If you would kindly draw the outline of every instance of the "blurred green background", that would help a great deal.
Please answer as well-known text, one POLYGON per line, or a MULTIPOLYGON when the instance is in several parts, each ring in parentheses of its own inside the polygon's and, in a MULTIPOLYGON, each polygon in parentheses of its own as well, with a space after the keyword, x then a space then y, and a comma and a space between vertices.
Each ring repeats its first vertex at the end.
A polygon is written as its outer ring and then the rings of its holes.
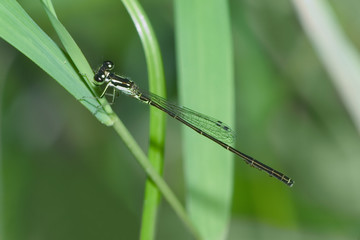
MULTIPOLYGON (((294 187, 290 188, 247 166, 236 157, 232 216, 227 239, 360 239, 360 215, 359 136, 337 91, 300 25, 292 5, 287 1, 272 2, 257 0, 234 1, 229 2, 233 37, 235 79, 237 148, 286 173, 296 181, 294 187)), ((102 125, 78 102, 37 66, 7 43, 0 39, 0 155, 3 187, 2 234, 10 239, 137 239, 139 234, 145 175, 113 130, 102 125)), ((131 76, 143 89, 147 89, 147 71, 141 44, 130 17, 119 0, 102 1, 88 0, 71 1, 63 0, 53 2, 59 18, 72 35, 95 70, 105 59, 115 61, 117 73, 131 76)), ((173 1, 155 0, 141 2, 154 28, 162 51, 169 99, 177 102, 177 78, 173 1)), ((167 128, 167 138, 164 177, 180 199, 184 200, 180 124, 169 118, 167 128)), ((145 151, 148 144, 148 106, 121 96, 114 108, 145 151)), ((359 48, 360 37, 358 12, 360 1, 330 1, 341 26, 354 45, 359 48)), ((159 216, 156 239, 191 239, 190 235, 168 204, 162 200, 159 216)), ((57 42, 59 42, 39 1, 19 1, 36 23, 57 42)))

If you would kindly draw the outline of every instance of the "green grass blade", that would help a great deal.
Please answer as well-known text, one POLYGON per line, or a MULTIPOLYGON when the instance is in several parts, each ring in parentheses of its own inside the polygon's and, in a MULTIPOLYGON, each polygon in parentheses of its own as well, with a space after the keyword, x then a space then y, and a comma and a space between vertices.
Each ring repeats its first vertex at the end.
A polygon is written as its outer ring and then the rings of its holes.
MULTIPOLYGON (((92 92, 94 96, 99 96, 99 92, 100 88, 95 85, 91 80, 94 74, 92 69, 86 59, 80 48, 77 45, 74 40, 69 33, 57 18, 55 10, 52 4, 51 0, 42 0, 43 5, 46 12, 61 41, 72 61, 75 65, 81 75, 87 77, 84 77, 85 82, 92 92)), ((96 99, 101 103, 109 117, 112 118, 114 113, 113 113, 111 108, 105 98, 101 99, 96 99)), ((106 125, 112 125, 112 122, 106 122, 106 125)))
MULTIPOLYGON (((234 101, 233 62, 231 36, 228 7, 226 1, 175 1, 176 13, 178 69, 180 79, 179 84, 181 100, 182 104, 198 111, 217 118, 234 127, 234 101)), ((232 194, 233 163, 231 154, 211 141, 198 135, 189 129, 184 127, 185 173, 187 188, 187 207, 191 217, 205 239, 220 239, 226 236, 230 213, 232 194)))
POLYGON ((153 181, 164 197, 171 206, 175 212, 184 223, 191 233, 195 239, 201 239, 201 238, 197 230, 193 225, 190 219, 179 201, 158 173, 154 168, 131 135, 120 120, 116 119, 114 123, 114 128, 124 141, 127 146, 134 155, 147 174, 149 178, 153 181))
POLYGON ((42 0, 43 5, 46 12, 61 41, 67 52, 76 66, 79 71, 89 77, 84 79, 88 81, 87 84, 90 86, 94 86, 93 82, 88 78, 93 76, 93 71, 91 68, 82 52, 68 32, 60 22, 57 17, 53 6, 51 0, 42 0))
MULTIPOLYGON (((160 51, 155 34, 146 15, 138 1, 132 0, 124 0, 122 1, 130 15, 137 29, 137 31, 141 39, 145 53, 149 79, 149 87, 150 91, 158 95, 165 97, 166 91, 165 81, 161 56, 160 51)), ((156 170, 161 174, 164 163, 165 122, 165 115, 157 109, 151 108, 150 111, 150 142, 148 155, 150 161, 156 170)), ((157 212, 159 203, 160 195, 158 190, 152 181, 147 180, 145 190, 140 238, 144 240, 154 239, 156 227, 157 212)))
MULTIPOLYGON (((12 45, 29 58, 53 78, 77 99, 82 99, 86 97, 94 96, 88 88, 83 82, 82 79, 76 69, 70 64, 68 59, 58 46, 40 29, 16 1, 0 1, 0 36, 6 41, 12 45)), ((94 98, 89 98, 85 101, 80 102, 93 113, 97 113, 96 116, 100 121, 107 124, 111 124, 112 121, 107 114, 97 110, 101 105, 94 98)))

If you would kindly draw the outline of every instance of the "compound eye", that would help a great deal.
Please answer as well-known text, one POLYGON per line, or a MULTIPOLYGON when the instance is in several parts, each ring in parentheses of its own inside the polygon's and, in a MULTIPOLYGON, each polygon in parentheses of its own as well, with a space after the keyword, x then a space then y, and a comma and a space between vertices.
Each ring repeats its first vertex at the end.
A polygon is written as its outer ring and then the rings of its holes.
POLYGON ((114 63, 110 61, 105 61, 103 64, 102 68, 104 68, 106 70, 112 70, 114 67, 114 63))
POLYGON ((105 80, 105 74, 102 72, 100 72, 94 75, 94 77, 95 83, 99 85, 103 84, 105 80))

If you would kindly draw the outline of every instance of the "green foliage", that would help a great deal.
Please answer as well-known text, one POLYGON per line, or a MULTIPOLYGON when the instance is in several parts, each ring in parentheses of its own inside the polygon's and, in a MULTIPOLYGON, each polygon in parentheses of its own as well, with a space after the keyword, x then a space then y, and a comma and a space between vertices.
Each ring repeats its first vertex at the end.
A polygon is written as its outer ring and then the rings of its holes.
MULTIPOLYGON (((150 91, 160 96, 165 97, 166 93, 165 80, 162 61, 160 51, 155 34, 145 13, 138 1, 132 0, 123 0, 124 5, 129 13, 133 21, 139 35, 141 39, 145 54, 147 66, 150 91)), ((149 135, 150 141, 148 157, 153 167, 161 174, 163 169, 164 161, 165 127, 165 115, 161 111, 154 109, 150 109, 150 133, 149 135)), ((143 210, 142 225, 140 235, 140 239, 147 240, 154 239, 156 228, 158 207, 160 202, 160 194, 156 185, 151 179, 148 179, 145 186, 145 193, 143 205, 143 210)), ((174 200, 178 206, 177 212, 188 224, 191 230, 192 226, 181 206, 175 198, 174 200)), ((197 234, 195 230, 193 230, 195 235, 197 234)))
POLYGON ((358 195, 360 142, 357 125, 357 83, 357 61, 360 38, 357 21, 360 2, 326 1, 284 1, 275 3, 267 1, 141 1, 142 7, 135 1, 62 0, 54 1, 20 1, 2 0, 0 4, 0 35, 5 41, 0 41, 0 89, 1 239, 138 239, 180 239, 199 238, 197 231, 206 239, 356 239, 359 235, 358 195), (170 118, 167 125, 167 144, 164 148, 164 115, 156 110, 148 107, 122 95, 111 108, 105 101, 94 98, 101 90, 94 87, 91 82, 93 70, 105 60, 112 60, 116 65, 115 72, 132 78, 140 87, 163 96, 165 70, 168 99, 223 121, 236 130, 237 136, 234 146, 241 151, 287 174, 295 180, 295 186, 291 188, 244 164, 242 160, 170 118), (149 175, 156 183, 166 201, 159 201, 158 194, 150 181, 143 187, 149 175), (161 159, 165 148, 165 162, 153 169, 147 159, 161 159), (168 187, 157 173, 162 168, 168 187), (101 124, 98 120, 114 127, 118 134, 101 124), (126 128, 112 112, 112 108, 126 125, 126 128), (149 149, 148 158, 141 149, 149 149))
MULTIPOLYGON (((235 114, 233 62, 233 53, 231 37, 230 15, 227 1, 210 1, 205 4, 200 1, 176 1, 176 25, 178 70, 180 78, 178 82, 181 102, 183 105, 215 117, 233 127, 235 114)), ((186 197, 189 213, 205 239, 220 239, 226 236, 229 222, 233 185, 233 168, 232 155, 209 140, 195 134, 189 129, 183 126, 184 144, 184 167, 187 190, 186 197)))
MULTIPOLYGON (((84 84, 81 78, 81 74, 85 74, 89 78, 93 76, 91 69, 86 63, 85 59, 76 47, 69 49, 72 52, 76 52, 71 60, 78 60, 82 62, 85 66, 80 68, 84 72, 77 72, 68 59, 58 46, 40 29, 26 13, 16 1, 3 1, 0 4, 0 19, 1 35, 3 39, 10 43, 21 52, 28 57, 45 71, 78 100, 82 99, 89 96, 94 96, 84 84)), ((95 99, 89 98, 81 102, 92 112, 98 117, 100 121, 108 125, 111 125, 111 119, 101 111, 97 111, 101 107, 95 99)), ((50 17, 55 24, 60 36, 64 36, 65 44, 66 48, 70 45, 72 40, 70 36, 66 34, 65 30, 60 24, 56 22, 55 17, 46 9, 50 17)))
MULTIPOLYGON (((159 199, 159 194, 156 187, 160 190, 179 216, 189 228, 197 239, 198 238, 196 230, 192 227, 191 223, 181 205, 163 180, 151 165, 121 121, 114 116, 106 101, 97 99, 96 91, 92 89, 92 95, 94 99, 87 100, 84 96, 90 96, 90 91, 83 85, 81 80, 77 79, 82 85, 72 84, 74 75, 70 75, 75 70, 70 68, 66 69, 69 76, 65 77, 61 73, 57 67, 63 59, 62 65, 66 66, 67 61, 65 56, 55 44, 41 30, 22 9, 15 1, 10 1, 1 6, 0 10, 4 13, 0 19, 0 26, 4 27, 3 32, 0 32, 1 36, 36 63, 63 86, 67 90, 80 100, 93 112, 95 116, 100 115, 99 120, 108 125, 114 124, 114 128, 123 139, 138 161, 148 175, 152 182, 148 184, 150 189, 146 194, 145 201, 151 201, 153 204, 145 204, 145 213, 151 217, 144 217, 143 229, 147 229, 143 235, 143 239, 151 239, 154 234, 157 206, 159 199), (99 111, 100 105, 95 103, 102 102, 105 112, 99 111), (60 59, 56 61, 49 61, 49 58, 60 59), (10 26, 15 26, 15 30, 10 28, 10 26), (33 45, 34 41, 40 45, 33 45), (81 87, 81 91, 76 89, 81 87), (10 24, 13 22, 17 24, 10 24)), ((70 35, 58 20, 52 2, 43 0, 43 3, 46 11, 57 33, 69 55, 72 61, 80 71, 90 88, 94 86, 87 76, 93 76, 91 69, 82 53, 70 35)), ((151 35, 149 23, 145 19, 145 15, 140 11, 135 11, 140 8, 132 1, 126 1, 129 10, 135 20, 136 26, 148 26, 143 29, 147 33, 140 36, 144 39, 150 39, 152 42, 144 44, 150 64, 149 65, 150 79, 161 82, 162 68, 158 50, 151 46, 157 43, 151 35), (151 50, 156 53, 151 55, 151 50), (151 60, 157 57, 157 61, 151 60)), ((158 124, 164 125, 164 117, 156 111, 153 115, 153 130, 151 134, 151 140, 156 147, 150 147, 150 155, 159 172, 161 172, 162 166, 164 135, 164 127, 160 128, 158 124)), ((164 86, 156 92, 164 91, 164 86)), ((64 66, 60 70, 65 70, 64 66)), ((139 30, 140 33, 144 32, 139 30)))

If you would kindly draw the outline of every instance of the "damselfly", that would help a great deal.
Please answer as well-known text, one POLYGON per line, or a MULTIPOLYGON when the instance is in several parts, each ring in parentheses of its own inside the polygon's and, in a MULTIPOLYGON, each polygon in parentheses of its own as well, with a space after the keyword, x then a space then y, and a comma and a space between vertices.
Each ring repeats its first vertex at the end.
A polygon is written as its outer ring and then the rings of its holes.
POLYGON ((137 99, 144 103, 148 104, 157 108, 166 113, 197 132, 213 141, 231 152, 239 156, 248 164, 256 168, 264 171, 291 187, 294 182, 293 180, 282 173, 239 151, 230 146, 228 143, 233 142, 234 134, 231 128, 227 125, 220 121, 187 108, 176 105, 169 102, 165 99, 154 94, 142 92, 134 82, 127 78, 115 74, 110 71, 114 68, 114 64, 110 61, 105 61, 96 73, 94 77, 95 82, 97 85, 101 85, 105 84, 105 87, 100 97, 102 99, 109 88, 113 88, 113 102, 116 95, 116 91, 119 91, 137 99))

